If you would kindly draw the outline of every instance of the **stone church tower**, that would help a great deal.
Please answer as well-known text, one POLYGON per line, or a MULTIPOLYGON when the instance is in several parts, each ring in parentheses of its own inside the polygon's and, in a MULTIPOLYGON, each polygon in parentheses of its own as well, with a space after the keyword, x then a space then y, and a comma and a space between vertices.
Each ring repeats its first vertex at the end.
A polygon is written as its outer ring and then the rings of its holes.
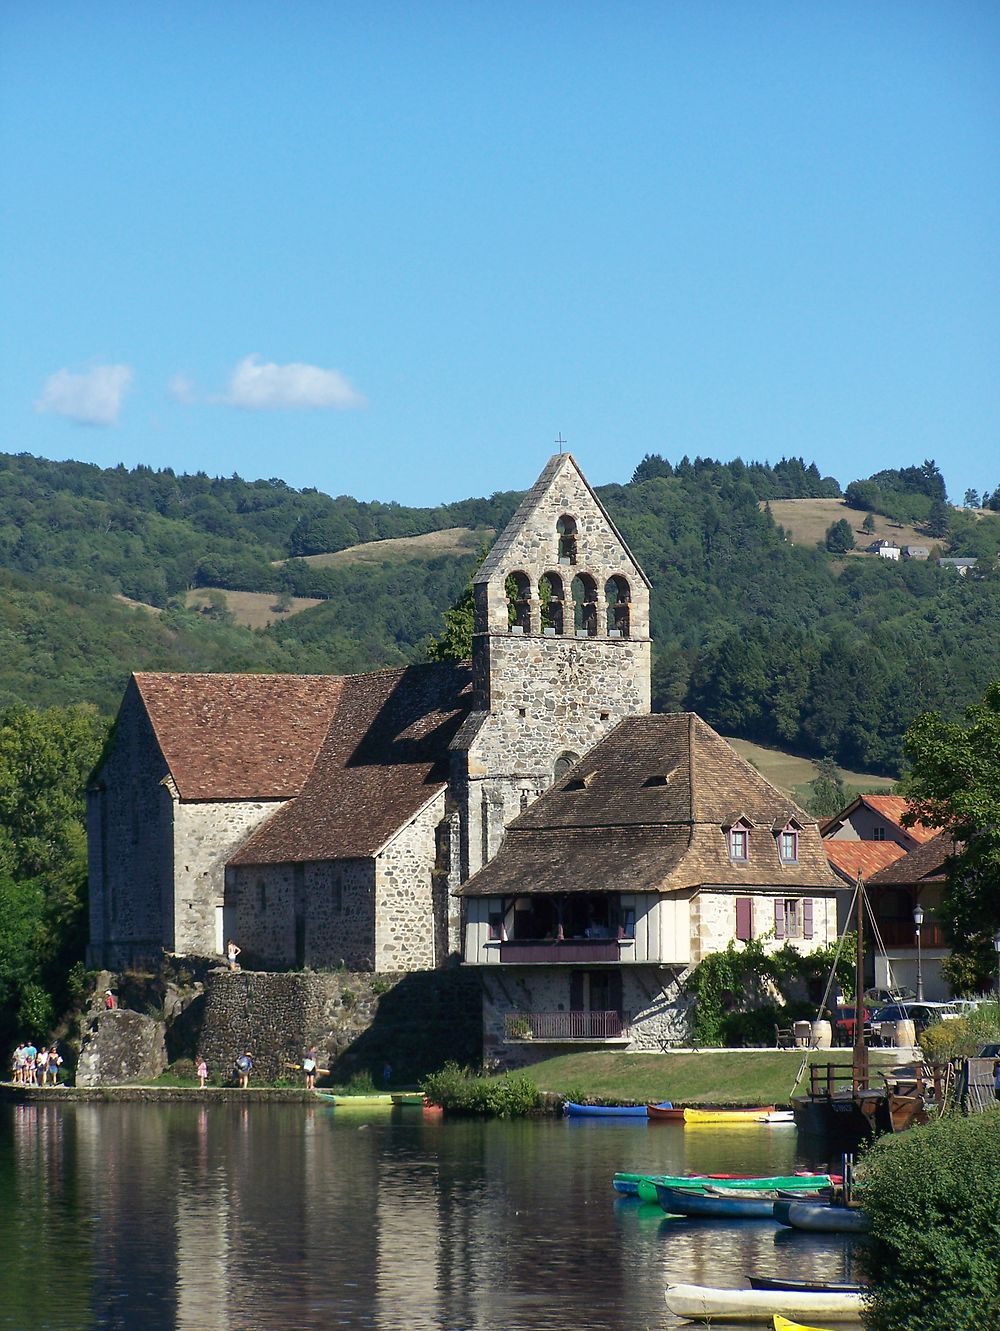
POLYGON ((461 847, 459 875, 463 881, 497 853, 506 825, 625 717, 650 712, 649 583, 571 454, 552 456, 474 579, 473 710, 452 742, 451 792, 461 847))

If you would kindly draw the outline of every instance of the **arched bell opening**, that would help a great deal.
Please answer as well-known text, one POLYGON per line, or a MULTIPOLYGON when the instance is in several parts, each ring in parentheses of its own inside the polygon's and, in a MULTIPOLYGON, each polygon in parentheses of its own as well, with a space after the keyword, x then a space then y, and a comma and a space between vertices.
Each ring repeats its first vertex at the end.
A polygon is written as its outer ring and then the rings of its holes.
POLYGON ((622 575, 614 575, 607 582, 605 588, 605 598, 607 605, 607 629, 609 636, 627 638, 630 630, 630 588, 627 580, 622 575))

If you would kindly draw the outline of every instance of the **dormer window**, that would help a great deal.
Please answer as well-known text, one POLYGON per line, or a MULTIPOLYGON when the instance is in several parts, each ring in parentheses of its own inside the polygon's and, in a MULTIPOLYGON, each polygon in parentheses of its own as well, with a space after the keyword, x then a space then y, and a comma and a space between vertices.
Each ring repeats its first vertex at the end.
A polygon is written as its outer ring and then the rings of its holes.
POLYGON ((729 850, 730 858, 735 861, 746 862, 749 857, 749 830, 744 826, 737 826, 730 829, 728 834, 729 840, 729 850))
POLYGON ((798 862, 798 831, 789 826, 778 833, 779 859, 784 864, 794 864, 798 862))

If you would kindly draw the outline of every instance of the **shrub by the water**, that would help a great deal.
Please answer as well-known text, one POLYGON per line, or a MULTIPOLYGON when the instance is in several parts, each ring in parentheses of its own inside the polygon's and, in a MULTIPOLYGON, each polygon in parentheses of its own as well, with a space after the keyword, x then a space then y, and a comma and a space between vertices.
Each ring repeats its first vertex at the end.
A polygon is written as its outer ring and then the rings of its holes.
POLYGON ((457 1114, 484 1115, 506 1118, 526 1115, 538 1108, 540 1101, 539 1091, 529 1077, 522 1073, 507 1073, 496 1076, 478 1076, 454 1063, 447 1063, 443 1068, 427 1077, 421 1084, 421 1088, 430 1101, 441 1106, 448 1112, 457 1114))
POLYGON ((920 1046, 926 1060, 933 1064, 942 1064, 956 1058, 975 1056, 983 1045, 1000 1042, 1000 1003, 989 1002, 972 1011, 966 1016, 932 1023, 920 1036, 920 1046))
POLYGON ((865 1321, 869 1331, 972 1331, 1000 1326, 1000 1108, 967 1118, 950 1116, 877 1142, 864 1159, 864 1206, 872 1220, 867 1262, 873 1290, 865 1321))

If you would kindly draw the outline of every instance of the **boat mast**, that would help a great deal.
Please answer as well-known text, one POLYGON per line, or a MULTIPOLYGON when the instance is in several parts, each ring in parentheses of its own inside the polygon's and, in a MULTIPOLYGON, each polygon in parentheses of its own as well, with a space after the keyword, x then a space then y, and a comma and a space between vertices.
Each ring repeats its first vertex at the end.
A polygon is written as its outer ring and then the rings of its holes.
POLYGON ((864 1040, 864 1013, 863 918, 864 884, 861 870, 859 868, 856 887, 856 929, 855 1022, 853 1064, 853 1079, 855 1092, 868 1084, 868 1053, 864 1040))

